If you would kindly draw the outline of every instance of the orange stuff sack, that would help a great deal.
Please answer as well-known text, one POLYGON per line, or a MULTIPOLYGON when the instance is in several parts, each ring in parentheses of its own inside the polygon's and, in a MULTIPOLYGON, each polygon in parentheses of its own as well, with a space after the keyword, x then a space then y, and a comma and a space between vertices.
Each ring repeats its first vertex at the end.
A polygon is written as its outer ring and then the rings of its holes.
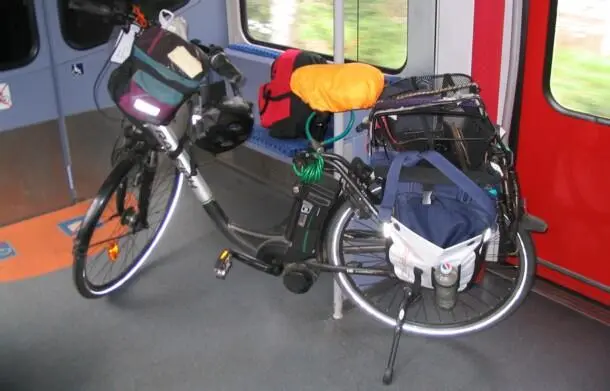
POLYGON ((292 92, 316 111, 337 113, 346 111, 371 108, 377 101, 384 87, 384 75, 380 70, 370 65, 361 63, 348 63, 346 64, 316 64, 303 66, 295 70, 292 75, 290 85, 292 92))

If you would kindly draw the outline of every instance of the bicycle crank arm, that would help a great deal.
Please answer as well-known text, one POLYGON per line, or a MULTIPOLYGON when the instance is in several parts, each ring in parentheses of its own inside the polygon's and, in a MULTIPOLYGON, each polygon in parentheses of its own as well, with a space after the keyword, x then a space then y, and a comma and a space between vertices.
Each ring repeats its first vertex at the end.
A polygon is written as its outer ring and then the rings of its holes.
POLYGON ((336 266, 327 264, 323 264, 316 261, 306 262, 309 267, 316 269, 322 272, 343 273, 358 275, 378 276, 383 277, 396 277, 392 270, 385 269, 363 268, 362 267, 361 263, 353 262, 349 263, 348 266, 336 266))
POLYGON ((220 279, 225 279, 232 264, 233 260, 239 261, 259 271, 275 276, 279 276, 283 270, 282 265, 274 265, 243 253, 233 250, 227 249, 223 249, 215 263, 214 269, 216 277, 220 279))

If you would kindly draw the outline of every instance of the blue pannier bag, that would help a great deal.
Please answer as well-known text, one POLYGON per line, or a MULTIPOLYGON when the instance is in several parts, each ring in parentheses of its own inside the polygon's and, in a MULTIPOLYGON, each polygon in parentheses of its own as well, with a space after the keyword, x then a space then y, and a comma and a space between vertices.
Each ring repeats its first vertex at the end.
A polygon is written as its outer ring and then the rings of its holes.
POLYGON ((379 209, 379 217, 384 223, 384 229, 393 242, 389 257, 399 278, 409 281, 413 281, 413 268, 418 267, 423 273, 422 286, 433 287, 431 279, 432 270, 445 263, 461 268, 460 290, 464 289, 475 273, 475 263, 484 242, 491 238, 491 232, 495 228, 497 215, 496 202, 493 195, 479 186, 438 152, 429 150, 394 153, 387 175, 383 196, 379 209), (449 180, 439 184, 430 184, 407 180, 400 181, 400 173, 404 166, 413 168, 425 162, 441 173, 449 180))

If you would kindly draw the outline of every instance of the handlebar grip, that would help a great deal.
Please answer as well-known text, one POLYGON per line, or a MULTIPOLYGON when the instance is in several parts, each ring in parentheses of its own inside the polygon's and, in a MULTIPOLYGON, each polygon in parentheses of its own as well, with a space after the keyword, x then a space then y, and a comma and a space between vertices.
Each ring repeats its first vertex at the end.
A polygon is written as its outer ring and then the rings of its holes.
POLYGON ((70 0, 68 4, 68 8, 74 10, 105 17, 114 15, 114 11, 112 7, 108 5, 96 3, 88 0, 70 0))
POLYGON ((244 81, 244 77, 242 73, 231 63, 227 56, 222 49, 215 47, 211 47, 210 60, 210 64, 213 69, 222 77, 228 79, 232 84, 239 85, 244 81))

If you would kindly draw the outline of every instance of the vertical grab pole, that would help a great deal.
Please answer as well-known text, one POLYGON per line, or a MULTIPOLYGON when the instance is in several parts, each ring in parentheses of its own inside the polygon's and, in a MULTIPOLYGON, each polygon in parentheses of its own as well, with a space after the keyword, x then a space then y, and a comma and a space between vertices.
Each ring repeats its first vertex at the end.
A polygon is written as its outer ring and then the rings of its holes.
MULTIPOLYGON (((344 0, 334 0, 333 17, 333 59, 335 64, 344 63, 344 0)), ((341 289, 335 278, 333 281, 333 319, 341 319, 343 315, 343 297, 341 289)), ((341 112, 333 115, 334 135, 335 137, 341 134, 344 129, 344 116, 341 112)), ((333 148, 335 154, 343 155, 343 140, 334 141, 333 148)))
MULTIPOLYGON (((522 31, 526 26, 523 25, 524 21, 524 0, 514 0, 506 3, 507 8, 512 2, 511 20, 512 26, 510 30, 508 64, 506 72, 507 83, 503 103, 502 112, 498 112, 499 117, 496 122, 499 123, 506 132, 510 132, 513 126, 512 119, 514 110, 515 98, 520 70, 522 66, 520 62, 520 51, 525 49, 521 47, 522 41, 522 31)), ((509 133, 507 133, 504 137, 508 146, 509 133)))

